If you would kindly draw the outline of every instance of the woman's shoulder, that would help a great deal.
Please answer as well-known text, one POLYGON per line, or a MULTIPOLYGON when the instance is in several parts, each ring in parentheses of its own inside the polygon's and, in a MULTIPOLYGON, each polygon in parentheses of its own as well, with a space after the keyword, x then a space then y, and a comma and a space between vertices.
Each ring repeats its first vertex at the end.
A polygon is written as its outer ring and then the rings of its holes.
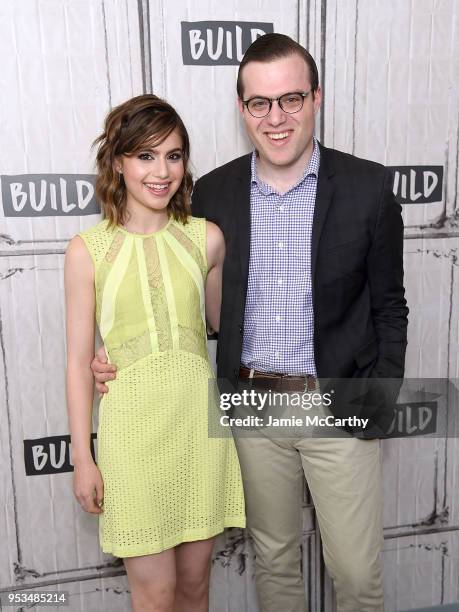
POLYGON ((185 228, 187 226, 194 229, 195 228, 200 228, 205 227, 206 223, 206 219, 201 217, 197 217, 190 215, 187 217, 187 221, 184 225, 185 228))
POLYGON ((192 240, 201 244, 205 244, 207 240, 211 239, 214 240, 224 240, 222 231, 218 225, 213 222, 206 220, 205 218, 189 216, 186 223, 177 222, 177 226, 192 240))
POLYGON ((170 231, 179 242, 196 258, 202 263, 202 267, 205 268, 206 252, 206 237, 207 233, 206 226, 207 222, 204 218, 194 217, 189 215, 185 223, 176 220, 172 223, 170 231))
POLYGON ((118 234, 118 230, 116 226, 109 226, 109 222, 105 219, 81 232, 78 235, 84 242, 92 257, 97 266, 110 248, 116 235, 118 234))
POLYGON ((206 231, 206 219, 198 217, 194 217, 190 215, 187 218, 186 222, 176 220, 173 224, 178 229, 191 239, 198 238, 200 242, 200 240, 205 239, 206 231))
POLYGON ((88 238, 94 237, 99 235, 108 234, 112 234, 117 228, 109 228, 108 220, 105 219, 92 226, 78 233, 83 239, 87 237, 88 238))

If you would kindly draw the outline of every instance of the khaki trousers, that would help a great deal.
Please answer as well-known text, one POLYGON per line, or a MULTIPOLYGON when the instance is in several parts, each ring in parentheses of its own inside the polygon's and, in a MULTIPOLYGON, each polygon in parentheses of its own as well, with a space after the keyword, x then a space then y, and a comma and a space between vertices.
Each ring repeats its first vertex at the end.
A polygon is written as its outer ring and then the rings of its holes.
POLYGON ((234 433, 242 472, 245 493, 248 528, 253 540, 256 557, 255 566, 257 589, 261 612, 308 612, 301 569, 302 505, 303 479, 305 475, 313 500, 322 540, 325 563, 335 586, 338 612, 382 612, 384 608, 380 561, 382 541, 380 459, 379 441, 353 438, 271 438, 261 434, 256 437, 239 437, 234 433))

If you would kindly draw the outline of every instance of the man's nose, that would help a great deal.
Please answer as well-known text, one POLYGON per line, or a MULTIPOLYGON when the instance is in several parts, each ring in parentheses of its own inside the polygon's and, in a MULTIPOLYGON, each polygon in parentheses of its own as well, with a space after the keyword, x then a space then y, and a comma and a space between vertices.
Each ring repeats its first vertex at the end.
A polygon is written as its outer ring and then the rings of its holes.
POLYGON ((268 120, 270 124, 275 125, 279 125, 285 121, 285 112, 281 108, 278 101, 274 100, 272 103, 271 110, 268 116, 268 120))

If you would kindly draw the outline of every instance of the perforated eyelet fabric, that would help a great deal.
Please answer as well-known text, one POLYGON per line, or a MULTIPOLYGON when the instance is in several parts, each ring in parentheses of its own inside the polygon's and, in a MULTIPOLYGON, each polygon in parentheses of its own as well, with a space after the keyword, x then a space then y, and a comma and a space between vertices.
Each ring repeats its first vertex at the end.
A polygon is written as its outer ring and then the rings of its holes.
POLYGON ((208 358, 205 327, 204 286, 207 272, 205 220, 191 217, 186 225, 172 220, 163 230, 147 236, 132 234, 120 228, 109 228, 105 220, 81 235, 92 257, 95 269, 96 319, 109 359, 118 366, 117 379, 108 383, 109 391, 100 404, 97 460, 104 482, 104 511, 100 518, 100 540, 103 551, 121 557, 153 554, 187 541, 206 539, 220 533, 224 527, 245 527, 244 501, 240 471, 233 439, 229 436, 224 438, 210 438, 208 434, 209 410, 215 416, 216 405, 209 405, 209 383, 214 375, 208 358))

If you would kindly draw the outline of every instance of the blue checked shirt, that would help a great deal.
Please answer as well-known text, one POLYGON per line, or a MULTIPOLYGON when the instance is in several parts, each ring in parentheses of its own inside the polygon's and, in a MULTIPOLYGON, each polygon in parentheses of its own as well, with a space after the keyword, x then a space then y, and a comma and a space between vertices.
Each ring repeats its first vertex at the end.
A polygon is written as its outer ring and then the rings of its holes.
POLYGON ((318 144, 315 138, 312 157, 301 179, 288 191, 281 195, 268 185, 258 179, 256 165, 256 152, 252 154, 250 207, 251 211, 251 239, 247 297, 245 311, 242 355, 241 360, 244 365, 257 370, 293 374, 306 374, 317 375, 314 358, 314 320, 312 298, 311 267, 311 239, 320 157, 318 144))

